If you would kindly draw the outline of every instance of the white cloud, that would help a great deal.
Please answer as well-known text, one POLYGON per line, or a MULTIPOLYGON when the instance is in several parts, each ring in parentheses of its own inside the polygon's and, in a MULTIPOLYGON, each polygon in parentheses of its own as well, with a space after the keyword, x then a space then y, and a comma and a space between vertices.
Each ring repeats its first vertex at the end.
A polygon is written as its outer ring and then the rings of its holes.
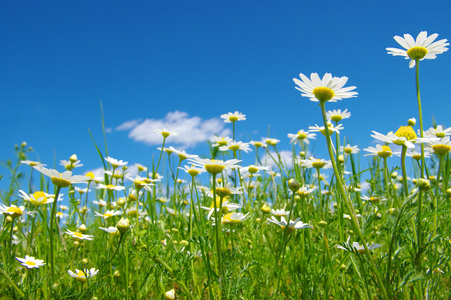
POLYGON ((131 139, 151 145, 161 145, 163 139, 160 133, 154 132, 155 128, 173 131, 178 133, 178 135, 173 135, 168 137, 167 142, 171 144, 178 144, 183 149, 193 147, 200 142, 204 142, 215 134, 222 136, 227 136, 231 134, 230 129, 224 128, 224 121, 218 118, 203 120, 199 117, 191 117, 185 112, 175 111, 169 113, 162 119, 131 120, 123 123, 116 128, 118 130, 131 130, 128 135, 131 139))
POLYGON ((123 123, 117 127, 116 126, 116 130, 128 130, 133 128, 134 127, 138 125, 141 120, 142 119, 135 119, 137 120, 133 120, 127 121, 123 123))

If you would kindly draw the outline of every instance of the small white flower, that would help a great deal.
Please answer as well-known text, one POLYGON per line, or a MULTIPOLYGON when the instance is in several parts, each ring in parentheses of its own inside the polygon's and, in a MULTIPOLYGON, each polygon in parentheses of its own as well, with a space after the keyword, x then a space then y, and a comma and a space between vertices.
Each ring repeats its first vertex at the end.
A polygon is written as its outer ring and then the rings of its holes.
POLYGON ((317 102, 327 102, 325 101, 333 102, 347 98, 356 97, 357 93, 352 91, 357 87, 353 86, 349 87, 344 87, 348 79, 347 77, 334 77, 329 73, 325 74, 321 80, 317 73, 313 73, 310 75, 310 79, 304 75, 305 74, 300 73, 301 80, 294 78, 293 80, 297 86, 296 89, 301 91, 301 95, 308 98, 312 101, 317 102))
POLYGON ((246 120, 245 115, 237 111, 236 111, 233 113, 229 112, 229 113, 221 115, 222 120, 223 118, 225 123, 234 123, 237 121, 239 121, 246 120))
POLYGON ((310 133, 309 131, 299 130, 298 133, 294 134, 288 134, 287 137, 291 139, 289 143, 294 144, 304 142, 307 144, 309 144, 309 139, 316 139, 316 134, 314 133, 310 133))
POLYGON ((35 259, 37 258, 31 256, 25 255, 25 258, 14 257, 22 264, 20 265, 27 267, 28 269, 37 268, 38 268, 45 265, 44 260, 35 259))
POLYGON ((67 229, 66 230, 66 234, 72 235, 71 236, 71 237, 76 239, 83 240, 93 240, 93 236, 91 235, 86 235, 79 232, 73 232, 67 229))
POLYGON ((394 39, 405 49, 391 48, 386 48, 389 54, 396 56, 403 56, 407 59, 410 59, 409 67, 413 69, 416 60, 431 59, 435 59, 437 54, 441 54, 449 49, 445 47, 448 46, 447 39, 443 39, 435 42, 434 41, 439 35, 435 33, 427 37, 427 31, 421 31, 415 40, 410 34, 404 34, 404 38, 399 36, 395 36, 394 39))
POLYGON ((91 270, 85 269, 82 271, 75 269, 75 273, 70 270, 68 270, 68 274, 76 279, 81 282, 86 282, 87 278, 91 277, 97 274, 100 271, 93 268, 89 269, 91 270))

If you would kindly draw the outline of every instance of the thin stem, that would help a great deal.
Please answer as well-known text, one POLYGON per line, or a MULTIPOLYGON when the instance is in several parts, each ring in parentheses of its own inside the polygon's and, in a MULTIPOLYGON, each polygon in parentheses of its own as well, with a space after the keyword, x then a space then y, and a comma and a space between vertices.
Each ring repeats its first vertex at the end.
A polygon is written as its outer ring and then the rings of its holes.
POLYGON ((324 122, 327 146, 336 178, 337 185, 340 193, 341 193, 347 208, 349 212, 351 217, 351 221, 353 225, 354 229, 362 242, 365 249, 365 252, 370 262, 372 268, 377 278, 378 284, 381 291, 385 299, 391 299, 389 297, 381 276, 375 264, 367 245, 364 237, 360 228, 356 215, 355 211, 346 192, 335 162, 334 155, 332 148, 327 120, 326 116, 325 103, 320 101, 320 105, 323 117, 323 122, 324 122))
POLYGON ((54 268, 55 268, 54 257, 54 245, 53 232, 53 228, 55 221, 56 212, 58 196, 61 189, 61 187, 57 185, 56 194, 55 192, 54 202, 52 203, 52 207, 50 219, 50 227, 49 231, 50 241, 50 254, 51 274, 51 278, 53 282, 55 273, 54 268))

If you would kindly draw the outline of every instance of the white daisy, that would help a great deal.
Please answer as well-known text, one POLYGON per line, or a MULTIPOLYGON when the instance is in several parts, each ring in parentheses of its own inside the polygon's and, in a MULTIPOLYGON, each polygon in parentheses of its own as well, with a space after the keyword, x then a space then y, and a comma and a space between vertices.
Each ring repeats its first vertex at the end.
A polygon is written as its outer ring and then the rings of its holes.
POLYGON ((44 260, 40 260, 35 258, 31 256, 25 255, 25 258, 14 257, 21 263, 21 264, 29 269, 36 268, 38 268, 44 265, 45 265, 44 260))
POLYGON ((111 164, 112 167, 115 168, 124 166, 128 164, 128 162, 125 162, 121 160, 118 160, 108 156, 108 157, 105 158, 106 161, 111 164))
POLYGON ((219 147, 219 150, 222 151, 226 151, 230 150, 234 152, 239 151, 237 150, 243 151, 247 153, 253 150, 250 149, 250 148, 248 143, 244 143, 240 141, 236 142, 230 142, 227 146, 223 146, 219 147))
POLYGON ((337 122, 341 121, 342 119, 346 119, 350 117, 351 115, 351 113, 346 110, 342 111, 339 109, 337 110, 328 111, 326 114, 327 119, 332 121, 337 122))
POLYGON ((28 201, 35 205, 43 205, 54 202, 54 197, 44 192, 40 191, 38 191, 34 193, 29 195, 22 190, 19 190, 20 194, 19 196, 23 198, 24 201, 28 201))
POLYGON ((97 274, 100 271, 93 268, 89 269, 91 270, 85 269, 82 271, 75 269, 75 273, 70 270, 68 270, 68 274, 73 277, 77 280, 81 282, 86 282, 87 280, 87 278, 91 277, 97 274))
POLYGON ((96 187, 98 189, 106 189, 110 191, 114 191, 112 190, 118 191, 125 190, 125 187, 123 186, 118 186, 110 184, 106 185, 102 184, 99 183, 96 187))
POLYGON ((326 169, 331 168, 332 166, 331 162, 327 160, 321 159, 310 158, 308 159, 302 159, 298 161, 301 167, 307 168, 326 169))
POLYGON ((86 183, 90 177, 80 175, 76 175, 72 176, 72 172, 70 171, 66 171, 62 173, 60 173, 56 170, 52 169, 48 169, 44 167, 40 167, 34 166, 35 169, 45 175, 51 178, 53 184, 62 188, 68 187, 69 185, 77 183, 86 183))
POLYGON ((178 133, 167 129, 165 128, 162 129, 154 128, 153 132, 161 133, 164 138, 167 138, 169 135, 178 136, 178 133))
POLYGON ((305 144, 309 144, 309 139, 316 139, 316 134, 314 133, 310 133, 309 131, 299 130, 298 133, 294 134, 288 134, 287 137, 291 139, 290 142, 292 144, 300 143, 301 141, 307 143, 305 144))
POLYGON ((427 37, 427 31, 422 31, 417 36, 416 40, 409 34, 404 34, 404 38, 399 36, 394 36, 394 39, 405 49, 391 48, 386 48, 389 54, 396 56, 403 56, 407 59, 411 59, 409 65, 410 68, 414 68, 416 60, 431 59, 435 59, 437 54, 441 54, 449 49, 445 47, 448 46, 447 39, 443 39, 435 42, 434 41, 439 35, 435 33, 427 37))
POLYGON ((311 101, 318 102, 327 102, 325 101, 333 102, 347 98, 355 97, 358 93, 352 91, 357 87, 353 86, 349 87, 344 87, 348 79, 347 77, 334 77, 329 73, 325 74, 321 80, 317 73, 312 73, 309 80, 304 74, 300 73, 301 80, 294 78, 293 80, 298 87, 295 88, 302 92, 301 96, 308 97, 311 101))
POLYGON ((250 213, 247 213, 247 214, 232 212, 234 213, 227 213, 227 214, 223 216, 221 220, 222 224, 235 224, 243 222, 245 220, 250 217, 250 213))
POLYGON ((267 221, 271 222, 280 226, 281 226, 284 230, 287 225, 287 223, 289 227, 288 229, 288 233, 290 233, 294 232, 295 229, 312 228, 312 226, 311 226, 306 223, 304 223, 298 218, 295 220, 294 221, 290 220, 289 223, 289 225, 283 216, 282 218, 281 216, 281 221, 279 222, 273 215, 270 220, 268 217, 267 221))
POLYGON ((234 123, 237 121, 239 121, 246 120, 245 115, 237 111, 236 111, 233 113, 229 112, 229 113, 221 115, 222 120, 223 118, 225 123, 234 123))
POLYGON ((66 229, 66 234, 72 235, 71 236, 72 238, 82 240, 93 240, 93 236, 91 235, 86 235, 79 232, 73 232, 68 229, 66 229))
POLYGON ((199 157, 195 158, 188 159, 193 165, 204 168, 208 173, 212 174, 216 174, 221 173, 223 170, 232 169, 240 166, 236 165, 242 160, 232 159, 226 161, 210 159, 206 159, 198 158, 199 157))
MULTIPOLYGON (((328 125, 329 133, 332 134, 333 132, 340 133, 340 130, 344 129, 343 125, 341 124, 340 124, 337 126, 333 125, 330 121, 328 121, 328 125)), ((318 126, 316 123, 315 126, 309 126, 309 130, 312 132, 321 132, 324 136, 325 134, 325 127, 323 126, 318 126)))
POLYGON ((46 165, 47 164, 43 164, 39 162, 27 160, 24 160, 20 161, 20 163, 30 165, 28 166, 35 167, 33 166, 41 167, 45 167, 46 165))
POLYGON ((108 210, 104 213, 103 214, 96 212, 95 211, 95 216, 102 217, 105 219, 109 219, 107 218, 118 215, 122 215, 124 213, 120 211, 108 210))
POLYGON ((395 155, 400 156, 400 152, 393 152, 389 146, 382 146, 378 144, 376 147, 369 147, 362 150, 366 151, 370 153, 365 154, 364 156, 376 155, 383 158, 387 158, 393 155, 395 155))

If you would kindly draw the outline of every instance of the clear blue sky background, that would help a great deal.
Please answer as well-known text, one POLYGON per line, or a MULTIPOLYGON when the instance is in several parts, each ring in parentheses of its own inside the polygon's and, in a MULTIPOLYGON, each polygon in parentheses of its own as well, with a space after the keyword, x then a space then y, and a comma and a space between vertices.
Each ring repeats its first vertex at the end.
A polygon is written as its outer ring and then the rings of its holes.
MULTIPOLYGON (((450 5, 448 1, 125 1, 1 1, 0 6, 0 102, 1 161, 12 158, 14 145, 25 141, 37 151, 28 158, 41 161, 52 168, 55 154, 57 163, 75 153, 85 166, 74 171, 78 174, 102 166, 88 132, 89 128, 98 144, 103 145, 99 102, 103 103, 110 156, 134 163, 150 164, 152 155, 158 155, 149 137, 146 144, 129 137, 131 130, 117 130, 125 124, 140 124, 147 119, 149 124, 166 124, 168 112, 185 112, 181 121, 196 117, 200 128, 205 120, 209 120, 207 128, 215 127, 224 130, 212 119, 230 111, 237 110, 247 115, 247 121, 237 123, 238 139, 246 142, 266 136, 270 125, 270 136, 281 140, 280 149, 291 149, 286 135, 322 122, 318 104, 301 97, 292 80, 301 72, 308 75, 315 72, 349 77, 348 85, 355 85, 360 96, 327 105, 328 109, 349 109, 353 117, 344 121, 344 133, 362 148, 372 145, 371 130, 387 133, 405 124, 408 118, 418 117, 415 89, 414 69, 408 69, 408 60, 387 54, 386 47, 399 47, 392 36, 409 33, 415 36, 422 30, 439 34, 439 39, 451 39, 450 5)), ((451 126, 450 76, 451 56, 449 50, 434 60, 422 61, 420 71, 425 127, 431 127, 433 115, 441 125, 451 126)), ((187 145, 187 141, 172 144, 170 137, 168 146, 185 147, 190 154, 208 154, 204 145, 187 145)), ((321 136, 315 148, 323 148, 324 140, 321 136)), ((0 175, 7 171, 0 166, 0 175)))

